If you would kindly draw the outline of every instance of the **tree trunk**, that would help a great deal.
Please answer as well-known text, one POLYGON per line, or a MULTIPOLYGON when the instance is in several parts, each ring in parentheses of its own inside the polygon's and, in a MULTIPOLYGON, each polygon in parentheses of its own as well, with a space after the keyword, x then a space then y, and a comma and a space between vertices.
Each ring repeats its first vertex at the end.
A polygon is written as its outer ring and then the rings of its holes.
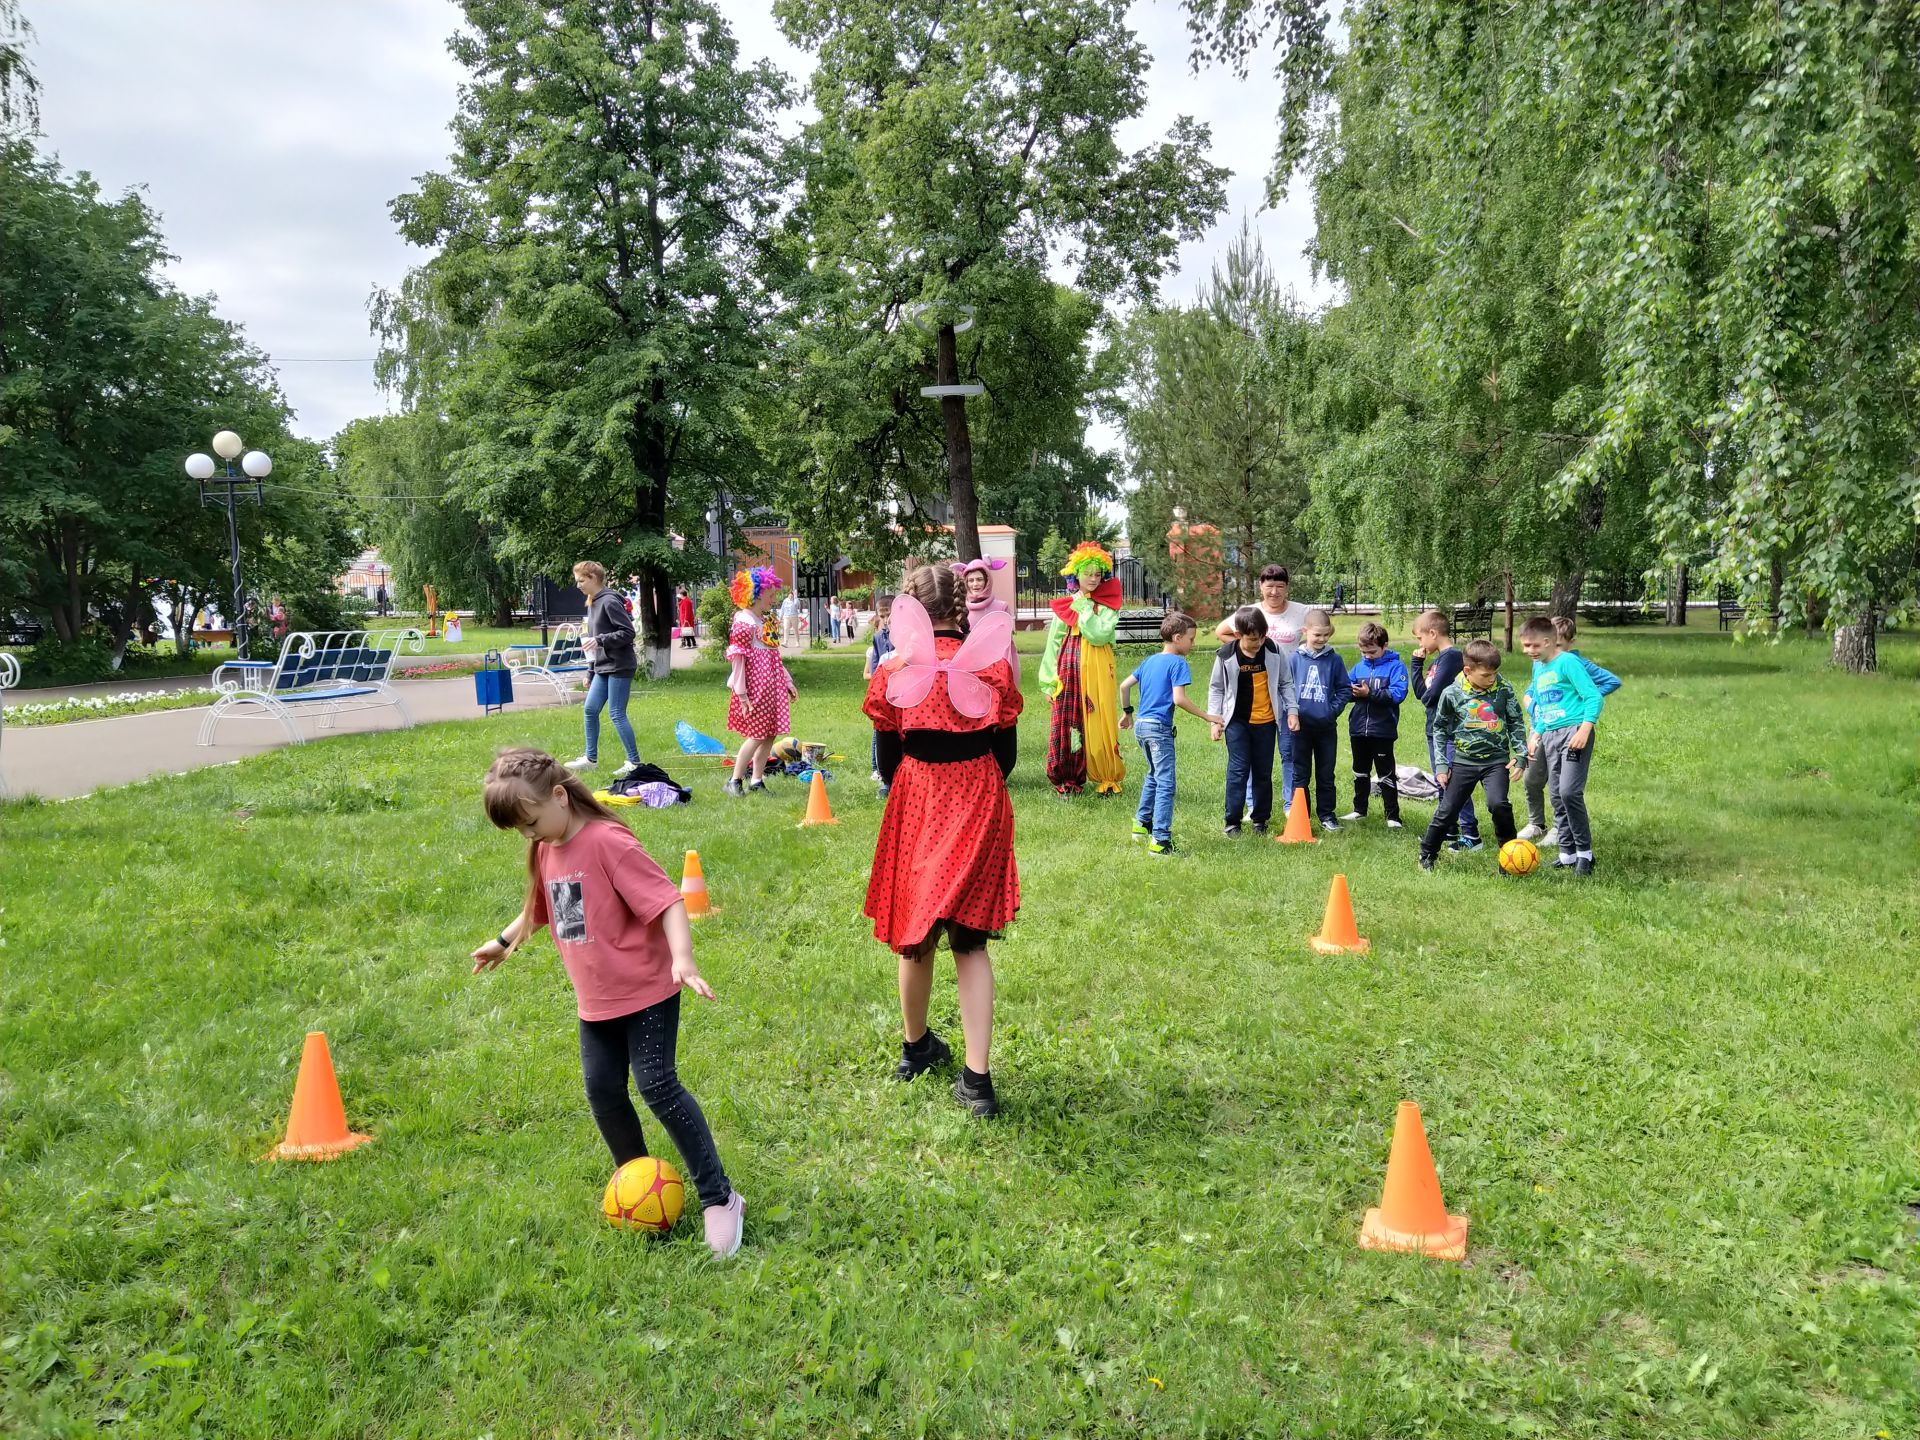
POLYGON ((1780 558, 1776 555, 1771 562, 1769 589, 1769 620, 1777 631, 1780 622, 1783 590, 1784 568, 1780 558))
POLYGON ((1585 568, 1581 567, 1563 572, 1557 577, 1551 589, 1549 600, 1549 614, 1577 620, 1578 605, 1584 588, 1585 568))
POLYGON ((1688 612, 1687 608, 1690 592, 1690 567, 1683 561, 1676 569, 1666 603, 1665 623, 1669 626, 1686 627, 1688 612))
MULTIPOLYGON (((965 562, 981 558, 977 497, 974 484, 971 439, 962 397, 945 396, 941 400, 949 474, 949 497, 957 560, 965 562)), ((958 384, 956 334, 952 324, 944 324, 938 329, 937 344, 936 384, 951 385, 958 384)))
POLYGON ((1877 615, 1870 605, 1855 624, 1837 626, 1834 633, 1831 659, 1835 666, 1853 673, 1872 673, 1877 669, 1876 634, 1877 615))
POLYGON ((1505 634, 1504 649, 1511 654, 1515 647, 1515 591, 1511 568, 1505 572, 1504 581, 1505 634))
POLYGON ((494 628, 511 628, 513 621, 513 595, 509 592, 497 586, 493 590, 491 624, 494 628))
MULTIPOLYGON (((652 416, 660 415, 665 407, 665 381, 656 377, 651 386, 652 403, 647 414, 637 421, 633 441, 636 469, 642 480, 635 492, 636 528, 643 534, 665 535, 668 486, 671 464, 666 436, 652 416)), ((652 565, 642 565, 639 576, 639 613, 636 617, 636 659, 644 657, 650 678, 666 679, 671 669, 670 618, 673 613, 673 587, 669 578, 652 565)))

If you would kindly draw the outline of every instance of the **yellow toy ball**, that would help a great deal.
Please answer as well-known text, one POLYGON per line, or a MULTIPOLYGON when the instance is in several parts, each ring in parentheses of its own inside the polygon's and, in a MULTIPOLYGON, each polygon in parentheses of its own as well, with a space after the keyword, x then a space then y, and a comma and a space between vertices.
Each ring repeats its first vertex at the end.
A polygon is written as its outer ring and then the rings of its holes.
POLYGON ((630 1161, 620 1167, 609 1181, 604 1192, 603 1211, 608 1221, 617 1228, 632 1229, 663 1235, 670 1231, 682 1213, 684 1202, 684 1184, 680 1175, 670 1163, 648 1156, 630 1161))
POLYGON ((1538 851, 1530 841, 1515 839, 1503 844, 1498 853, 1498 865, 1508 875, 1517 877, 1526 875, 1537 867, 1539 859, 1538 851))

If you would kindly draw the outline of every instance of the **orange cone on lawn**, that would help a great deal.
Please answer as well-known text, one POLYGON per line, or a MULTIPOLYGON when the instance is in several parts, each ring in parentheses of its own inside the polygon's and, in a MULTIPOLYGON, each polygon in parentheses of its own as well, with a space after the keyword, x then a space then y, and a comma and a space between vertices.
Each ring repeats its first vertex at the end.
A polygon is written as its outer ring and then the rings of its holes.
POLYGON ((690 919, 697 919, 718 911, 711 905, 697 849, 685 852, 682 881, 680 888, 683 902, 690 919))
POLYGON ((810 784, 807 810, 799 828, 817 825, 834 825, 839 823, 832 813, 822 772, 815 768, 810 784))
POLYGON ((269 1154, 270 1159, 319 1161, 330 1160, 372 1140, 370 1136, 349 1131, 325 1033, 309 1032, 306 1037, 284 1141, 269 1154))
POLYGON ((1419 1253, 1438 1259, 1461 1260, 1465 1255, 1469 1217, 1447 1215, 1417 1103, 1403 1100, 1398 1109, 1381 1205, 1367 1210, 1358 1243, 1365 1249, 1419 1253))
POLYGON ((1335 874, 1332 881, 1320 933, 1308 939, 1312 948, 1323 954, 1349 953, 1364 954, 1370 949, 1370 940, 1358 934, 1347 881, 1343 874, 1335 874))
POLYGON ((1283 832, 1275 837, 1276 843, 1319 843, 1312 831, 1304 788, 1295 788, 1283 832))

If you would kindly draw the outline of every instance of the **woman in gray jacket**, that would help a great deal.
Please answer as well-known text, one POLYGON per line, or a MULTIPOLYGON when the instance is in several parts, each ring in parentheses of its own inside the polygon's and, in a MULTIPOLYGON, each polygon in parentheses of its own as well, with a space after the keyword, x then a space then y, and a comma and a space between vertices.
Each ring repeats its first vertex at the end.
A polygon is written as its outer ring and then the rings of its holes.
POLYGON ((612 724, 626 752, 626 763, 613 773, 616 781, 632 773, 640 763, 635 737, 626 711, 637 666, 634 624, 620 593, 606 587, 606 570, 596 561, 581 561, 573 567, 574 580, 589 601, 584 646, 592 673, 584 708, 586 753, 567 763, 568 770, 579 771, 596 767, 601 711, 610 708, 612 724))

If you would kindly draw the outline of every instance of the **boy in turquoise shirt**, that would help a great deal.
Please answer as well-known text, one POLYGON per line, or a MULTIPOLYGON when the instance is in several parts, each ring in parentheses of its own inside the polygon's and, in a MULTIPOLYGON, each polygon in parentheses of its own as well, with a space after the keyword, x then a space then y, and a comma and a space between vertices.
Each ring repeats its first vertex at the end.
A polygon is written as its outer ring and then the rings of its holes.
POLYGON ((1523 651, 1533 660, 1532 678, 1527 690, 1527 705, 1534 732, 1529 754, 1544 753, 1547 769, 1547 787, 1554 813, 1559 847, 1555 867, 1571 867, 1577 876, 1591 875, 1594 868, 1591 828, 1583 793, 1592 756, 1595 727, 1604 702, 1585 661, 1563 648, 1551 619, 1537 616, 1524 623, 1520 638, 1523 651))

